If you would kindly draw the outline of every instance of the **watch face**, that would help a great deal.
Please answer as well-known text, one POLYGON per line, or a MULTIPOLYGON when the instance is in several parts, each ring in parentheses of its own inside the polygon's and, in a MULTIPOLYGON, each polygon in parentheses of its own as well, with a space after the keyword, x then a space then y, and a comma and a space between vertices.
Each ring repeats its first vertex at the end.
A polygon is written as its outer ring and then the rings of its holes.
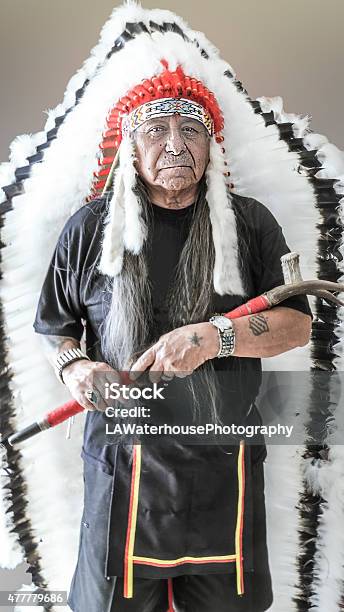
POLYGON ((217 316, 215 317, 214 318, 214 322, 217 327, 222 331, 226 329, 228 329, 232 328, 232 324, 231 320, 224 316, 217 316))

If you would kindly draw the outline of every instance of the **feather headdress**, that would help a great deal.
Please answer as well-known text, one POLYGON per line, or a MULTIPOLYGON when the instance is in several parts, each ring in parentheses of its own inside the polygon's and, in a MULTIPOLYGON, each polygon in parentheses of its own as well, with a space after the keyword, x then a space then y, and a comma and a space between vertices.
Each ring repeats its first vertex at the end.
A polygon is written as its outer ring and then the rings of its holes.
MULTIPOLYGON (((281 98, 250 99, 232 69, 203 34, 193 31, 182 19, 168 11, 143 9, 134 2, 116 9, 102 30, 100 41, 86 62, 69 83, 62 103, 50 113, 45 129, 35 136, 18 138, 12 145, 10 161, 0 169, 3 231, 1 298, 1 349, 5 364, 2 381, 1 431, 5 435, 22 427, 54 405, 67 398, 46 361, 32 327, 39 293, 56 240, 66 220, 91 197, 102 189, 119 148, 119 160, 100 266, 105 274, 120 273, 124 248, 138 252, 146 236, 140 222, 140 211, 133 195, 133 152, 128 141, 118 142, 116 110, 132 92, 149 97, 151 86, 167 98, 177 82, 162 82, 166 71, 189 78, 195 101, 206 103, 213 120, 219 119, 219 130, 215 127, 207 173, 207 199, 210 209, 216 255, 214 281, 217 292, 244 293, 236 258, 237 245, 236 226, 227 190, 262 201, 277 217, 292 248, 301 253, 305 278, 319 277, 337 281, 342 274, 342 237, 341 202, 344 186, 344 155, 323 137, 310 132, 307 118, 285 114, 281 98), (228 257, 232 264, 228 275, 228 257)), ((338 612, 343 603, 343 575, 344 557, 341 539, 330 536, 344 517, 344 500, 335 494, 337 476, 343 473, 344 456, 335 448, 325 455, 312 446, 309 432, 316 405, 323 418, 324 447, 328 441, 327 426, 332 409, 330 375, 321 393, 311 385, 304 393, 304 444, 298 447, 271 446, 267 466, 267 499, 270 554, 275 596, 274 611, 283 612, 312 608, 322 612, 325 595, 327 612, 338 612), (337 565, 328 580, 323 582, 327 557, 337 565), (288 526, 284 534, 279 533, 281 523, 288 526)), ((14 567, 20 558, 28 560, 34 584, 55 589, 68 588, 76 560, 78 533, 82 503, 81 449, 82 416, 69 442, 58 428, 38 437, 8 455, 7 472, 3 471, 2 565, 14 567)), ((318 300, 313 303, 314 315, 312 345, 268 362, 270 369, 319 369, 329 372, 342 366, 342 310, 318 300)), ((130 108, 120 110, 128 115, 130 108)))

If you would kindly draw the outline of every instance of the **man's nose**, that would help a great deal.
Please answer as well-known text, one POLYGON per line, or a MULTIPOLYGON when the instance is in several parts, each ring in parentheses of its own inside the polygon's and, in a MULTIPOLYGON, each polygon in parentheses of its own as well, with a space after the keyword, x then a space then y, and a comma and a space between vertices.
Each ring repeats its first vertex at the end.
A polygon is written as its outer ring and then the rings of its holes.
POLYGON ((176 156, 180 155, 181 153, 185 151, 185 145, 184 140, 180 132, 179 128, 175 126, 171 126, 167 140, 165 146, 166 152, 171 153, 176 156))

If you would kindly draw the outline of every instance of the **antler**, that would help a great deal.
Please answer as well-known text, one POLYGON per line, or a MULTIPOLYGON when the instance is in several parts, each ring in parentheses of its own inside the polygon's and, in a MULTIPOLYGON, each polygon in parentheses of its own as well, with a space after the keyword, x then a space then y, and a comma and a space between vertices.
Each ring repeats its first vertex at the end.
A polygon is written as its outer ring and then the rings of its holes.
POLYGON ((328 281, 315 279, 316 280, 300 281, 294 283, 283 285, 275 288, 269 291, 265 294, 269 302, 270 306, 275 306, 286 299, 295 295, 304 294, 312 295, 320 297, 339 305, 344 306, 344 302, 332 294, 331 291, 340 292, 344 292, 344 284, 337 283, 328 281))
POLYGON ((224 315, 229 319, 233 319, 263 311, 272 307, 295 295, 305 294, 317 296, 341 306, 344 306, 344 302, 330 292, 344 292, 344 284, 337 283, 318 279, 305 281, 302 278, 299 263, 299 253, 292 252, 281 257, 282 268, 284 279, 286 284, 276 287, 257 297, 253 298, 224 315))
POLYGON ((267 292, 265 295, 269 302, 270 306, 274 306, 286 299, 295 295, 305 294, 317 296, 334 303, 338 305, 344 306, 344 302, 332 294, 331 291, 336 292, 344 292, 344 284, 337 283, 318 279, 303 281, 301 274, 298 253, 292 252, 281 257, 282 268, 285 281, 286 284, 275 288, 267 292))

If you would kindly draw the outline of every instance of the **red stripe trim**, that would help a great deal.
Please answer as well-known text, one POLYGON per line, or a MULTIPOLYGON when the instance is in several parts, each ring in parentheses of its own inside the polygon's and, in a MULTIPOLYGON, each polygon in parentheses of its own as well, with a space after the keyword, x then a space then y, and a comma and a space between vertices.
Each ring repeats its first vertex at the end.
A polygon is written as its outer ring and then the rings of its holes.
POLYGON ((134 445, 133 450, 133 457, 131 477, 131 486, 129 508, 128 517, 128 521, 126 539, 125 551, 124 564, 124 597, 128 590, 128 576, 129 548, 130 538, 132 523, 132 519, 133 501, 134 495, 135 477, 134 479, 137 457, 136 452, 136 448, 134 445))
POLYGON ((242 509, 240 519, 240 547, 238 552, 240 561, 240 582, 241 592, 244 593, 244 585, 243 562, 243 538, 244 516, 245 490, 245 452, 243 452, 241 465, 242 485, 242 509))
POLYGON ((139 560, 133 559, 134 564, 145 565, 164 568, 165 567, 176 567, 180 565, 187 564, 202 564, 225 563, 229 563, 236 562, 235 558, 231 559, 219 560, 201 560, 183 561, 172 563, 162 563, 139 560))
POLYGON ((168 611, 166 612, 176 612, 174 611, 173 602, 173 589, 172 578, 168 578, 168 606, 169 604, 168 611))

